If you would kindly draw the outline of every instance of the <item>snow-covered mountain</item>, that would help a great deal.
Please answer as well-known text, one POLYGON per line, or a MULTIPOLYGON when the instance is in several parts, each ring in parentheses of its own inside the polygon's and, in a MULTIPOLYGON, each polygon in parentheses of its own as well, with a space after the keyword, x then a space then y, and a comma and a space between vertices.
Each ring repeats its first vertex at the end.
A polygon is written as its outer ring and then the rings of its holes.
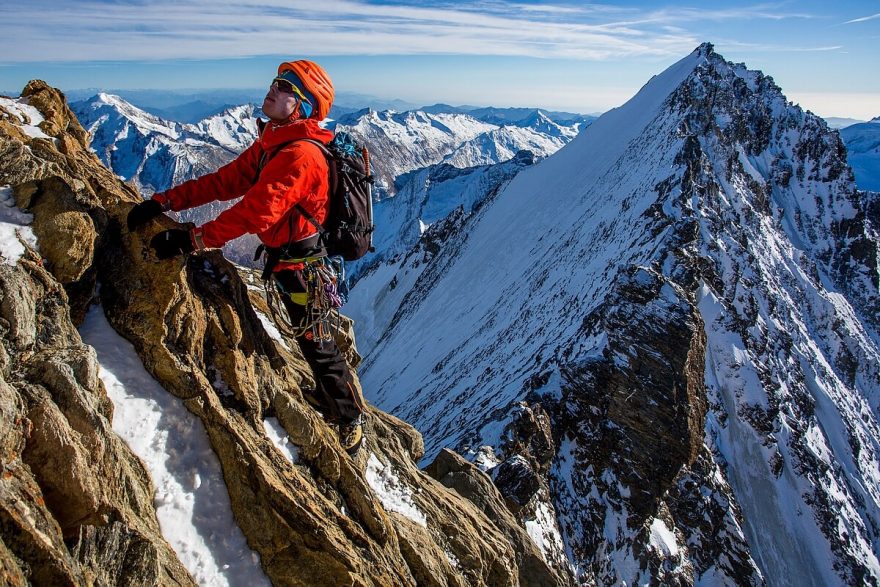
POLYGON ((502 126, 485 122, 466 114, 456 113, 413 111, 403 112, 367 110, 342 118, 336 123, 335 128, 348 131, 358 137, 381 157, 374 157, 374 174, 377 178, 377 195, 379 199, 394 195, 398 189, 397 178, 406 173, 443 162, 462 168, 504 162, 522 150, 530 150, 540 159, 554 152, 577 134, 584 122, 578 121, 568 126, 558 125, 539 112, 535 116, 516 125, 502 126))
POLYGON ((880 191, 880 116, 868 122, 848 126, 840 130, 840 135, 847 148, 847 161, 852 168, 855 175, 856 181, 860 188, 867 190, 880 191))
POLYGON ((92 134, 92 148, 103 162, 126 180, 131 181, 146 195, 167 189, 173 185, 215 170, 232 159, 256 138, 255 106, 251 105, 237 106, 195 124, 185 124, 161 119, 113 95, 101 93, 91 99, 70 105, 80 122, 92 134))
POLYGON ((554 122, 540 111, 536 111, 534 115, 522 121, 494 129, 465 142, 444 158, 443 162, 462 168, 501 162, 513 158, 516 153, 522 151, 529 151, 542 158, 555 152, 574 138, 580 130, 580 125, 563 126, 554 122))
MULTIPOLYGON (((400 188, 413 198, 429 177, 450 177, 448 169, 431 170, 434 165, 454 166, 458 168, 482 167, 514 159, 519 152, 526 150, 532 153, 518 158, 516 163, 496 172, 461 172, 455 186, 465 195, 457 202, 457 191, 418 205, 428 208, 429 217, 404 217, 396 212, 389 216, 382 211, 387 208, 377 203, 379 251, 394 244, 386 237, 401 234, 404 222, 427 224, 446 215, 456 206, 463 205, 469 208, 480 199, 473 194, 490 192, 514 169, 520 169, 523 163, 546 157, 571 140, 590 118, 578 119, 567 125, 559 125, 537 109, 507 126, 486 123, 466 114, 437 112, 432 114, 419 111, 404 112, 364 110, 327 123, 333 128, 350 132, 369 146, 374 172, 378 178, 375 196, 378 200, 394 196, 400 188), (463 187, 464 178, 474 178, 475 185, 463 187), (419 185, 407 187, 410 181, 419 185), (422 175, 412 174, 423 169, 422 175)), ((120 176, 135 183, 145 196, 214 170, 232 159, 255 140, 257 111, 253 105, 237 106, 192 125, 159 119, 116 96, 98 93, 93 99, 73 104, 72 108, 92 136, 92 148, 106 164, 120 176)), ((245 236, 224 247, 226 256, 244 265, 251 264, 256 238, 245 236)), ((180 220, 200 224, 214 217, 231 204, 223 201, 179 214, 180 220)), ((355 277, 359 270, 359 264, 352 268, 355 277)), ((415 242, 410 239, 402 242, 409 246, 415 242)))
MULTIPOLYGON (((505 108, 491 107, 453 106, 441 103, 423 107, 419 109, 429 113, 455 113, 466 114, 484 122, 501 126, 516 124, 535 115, 537 109, 510 107, 505 108)), ((579 122, 588 122, 596 118, 596 116, 587 114, 577 114, 568 112, 541 110, 541 114, 546 116, 561 125, 570 125, 579 122)))
POLYGON ((491 474, 549 560, 567 560, 586 584, 815 585, 876 584, 880 579, 880 361, 877 197, 857 190, 839 137, 822 120, 789 103, 770 77, 727 62, 707 44, 654 78, 629 102, 601 117, 558 153, 524 170, 469 215, 460 209, 432 225, 412 249, 373 266, 356 285, 348 311, 357 321, 364 360, 360 376, 369 400, 417 426, 425 436, 426 463, 443 447, 457 447, 491 474))

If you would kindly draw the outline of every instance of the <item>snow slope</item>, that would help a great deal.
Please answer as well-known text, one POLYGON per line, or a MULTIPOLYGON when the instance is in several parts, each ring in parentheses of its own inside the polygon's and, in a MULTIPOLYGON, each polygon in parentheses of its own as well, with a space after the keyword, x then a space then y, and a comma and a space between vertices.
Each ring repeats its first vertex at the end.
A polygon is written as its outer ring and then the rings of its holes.
MULTIPOLYGON (((427 463, 445 445, 475 454, 481 445, 502 446, 514 407, 537 395, 560 414, 567 413, 579 387, 567 375, 599 360, 629 368, 634 356, 602 326, 622 312, 675 324, 677 314, 700 316, 706 336, 702 379, 707 407, 702 455, 683 469, 715 504, 728 503, 711 534, 678 518, 675 533, 654 518, 634 518, 639 490, 624 462, 596 470, 584 455, 594 433, 565 428, 548 482, 568 555, 585 581, 637 582, 692 573, 706 584, 752 583, 762 576, 772 585, 848 584, 880 581, 880 427, 880 338, 877 333, 878 288, 877 229, 866 217, 866 196, 856 190, 840 139, 819 119, 790 104, 768 76, 725 61, 707 44, 647 83, 629 103, 602 116, 558 153, 523 171, 445 240, 431 258, 407 259, 374 270, 396 288, 375 287, 368 273, 354 289, 353 299, 364 287, 380 306, 389 294, 400 304, 392 319, 371 325, 371 348, 360 374, 370 401, 417 426, 425 437, 427 463), (622 293, 656 290, 655 302, 633 306, 622 293), (722 559, 701 556, 707 544, 721 549, 722 559)), ((370 322, 364 301, 353 318, 370 322)))

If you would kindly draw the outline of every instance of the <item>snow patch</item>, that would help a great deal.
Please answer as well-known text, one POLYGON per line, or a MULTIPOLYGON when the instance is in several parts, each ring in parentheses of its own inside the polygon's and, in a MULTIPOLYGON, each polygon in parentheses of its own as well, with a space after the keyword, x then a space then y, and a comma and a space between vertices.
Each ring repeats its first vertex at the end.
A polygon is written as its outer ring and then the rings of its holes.
POLYGON ((662 553, 666 557, 676 557, 679 553, 679 549, 674 532, 668 528, 663 520, 659 518, 655 518, 651 524, 649 541, 651 546, 658 552, 662 553))
POLYGON ((390 465, 383 464, 374 453, 371 453, 367 463, 365 474, 367 481, 379 499, 386 511, 399 513, 423 527, 427 527, 427 520, 425 515, 415 504, 412 497, 412 489, 400 481, 390 465))
POLYGON ((285 350, 290 351, 291 350, 274 321, 263 313, 255 309, 256 313, 268 335, 282 346, 285 350))
POLYGON ((536 508, 535 519, 525 521, 526 530, 533 541, 540 550, 545 561, 550 562, 555 558, 554 553, 564 552, 564 548, 562 539, 559 533, 553 513, 545 502, 540 502, 536 508))
POLYGON ((271 585, 259 565, 259 556, 248 547, 244 536, 234 520, 221 468, 201 421, 186 409, 182 401, 168 393, 145 369, 134 348, 111 328, 101 307, 94 307, 88 313, 80 331, 83 341, 95 348, 99 363, 99 374, 114 405, 113 429, 144 462, 156 488, 154 503, 162 534, 198 584, 216 586, 271 585))
POLYGON ((0 257, 3 263, 14 266, 20 257, 24 254, 25 248, 22 241, 37 249, 37 239, 29 225, 33 222, 33 216, 20 210, 15 205, 11 186, 0 186, 0 257))
POLYGON ((4 97, 0 97, 0 106, 12 115, 18 119, 20 128, 31 138, 39 138, 55 140, 40 129, 38 125, 45 120, 41 112, 34 107, 29 105, 26 98, 13 99, 4 97))
POLYGON ((276 418, 271 417, 264 419, 264 428, 268 437, 276 447, 288 461, 294 464, 298 462, 298 448, 290 440, 286 431, 276 418))

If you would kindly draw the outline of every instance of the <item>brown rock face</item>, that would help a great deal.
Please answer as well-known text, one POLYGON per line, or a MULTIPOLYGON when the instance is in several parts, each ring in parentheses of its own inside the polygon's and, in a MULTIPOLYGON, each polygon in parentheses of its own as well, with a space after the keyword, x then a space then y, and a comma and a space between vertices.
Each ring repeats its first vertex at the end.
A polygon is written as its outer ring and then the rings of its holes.
POLYGON ((524 529, 520 527, 511 511, 502 505, 505 501, 489 477, 459 455, 445 448, 426 469, 427 473, 471 502, 497 524, 507 528, 507 534, 514 544, 519 566, 522 570, 521 580, 523 585, 574 585, 567 569, 555 568, 553 574, 547 573, 547 565, 535 544, 524 529))
POLYGON ((573 389, 579 389, 590 406, 599 406, 602 412, 598 419, 592 414, 585 422, 596 423, 598 440, 595 448, 604 457, 590 462, 611 465, 616 461, 628 463, 619 470, 624 479, 640 492, 631 502, 639 512, 651 511, 657 500, 668 488, 682 466, 692 463, 702 447, 706 408, 703 374, 704 364, 705 334, 699 314, 684 298, 667 297, 673 290, 660 276, 644 269, 635 269, 619 284, 613 297, 617 301, 611 310, 599 318, 610 339, 607 357, 567 373, 573 389), (610 356, 615 353, 620 357, 615 362, 610 356))
POLYGON ((404 422, 369 409, 366 445, 354 460, 341 449, 335 433, 302 397, 315 383, 294 342, 292 354, 269 338, 256 311, 266 306, 218 250, 158 262, 147 247, 151 235, 175 224, 164 217, 132 234, 125 227, 125 215, 140 197, 101 166, 87 148, 87 138, 57 91, 33 81, 24 93, 47 119, 40 127, 52 140, 31 138, 20 130, 13 116, 0 117, 0 185, 11 184, 18 204, 32 213, 41 253, 30 251, 14 266, 0 265, 0 453, 0 578, 11 584, 88 585, 92 584, 185 585, 193 582, 160 533, 152 502, 154 491, 142 463, 110 429, 113 408, 98 378, 94 351, 82 343, 75 325, 98 298, 111 325, 133 344, 149 373, 201 420, 220 463, 235 519, 274 585, 566 585, 569 579, 546 565, 525 533, 505 510, 501 496, 481 478, 479 507, 417 469, 423 450, 421 436, 404 422), (284 458, 265 434, 263 419, 275 416, 298 449, 299 461, 293 464, 284 458), (404 515, 373 486, 392 481, 407 491, 419 516, 404 515), (384 481, 371 478, 379 470, 384 481))
MULTIPOLYGON (((612 543, 616 549, 624 546, 625 535, 632 534, 634 541, 643 543, 633 550, 645 553, 641 565, 649 566, 651 557, 643 544, 647 542, 646 526, 665 507, 664 499, 682 469, 692 464, 702 449, 706 404, 703 379, 705 336, 700 316, 684 292, 648 268, 634 268, 620 278, 609 298, 615 301, 599 308, 584 321, 585 335, 607 334, 608 345, 602 357, 567 368, 562 399, 552 407, 560 444, 576 438, 558 465, 566 467, 574 482, 574 495, 564 486, 553 487, 564 516, 578 521, 582 534, 574 536, 577 560, 589 561, 584 576, 606 576, 610 571, 600 554, 608 539, 609 512, 615 512, 620 544, 612 543), (582 502, 578 495, 591 495, 596 496, 582 502)), ((686 580, 686 571, 674 580, 686 580)))
POLYGON ((0 535, 5 545, 1 567, 11 577, 24 576, 26 583, 52 585, 87 585, 105 577, 115 583, 127 577, 140 584, 193 584, 188 574, 161 535, 152 505, 153 489, 141 462, 111 430, 112 407, 97 376, 98 367, 94 351, 83 344, 70 318, 65 291, 31 253, 14 266, 0 265, 0 322, 5 360, 0 378, 0 413, 3 439, 0 457, 0 535), (132 560, 112 578, 106 573, 120 560, 132 560))

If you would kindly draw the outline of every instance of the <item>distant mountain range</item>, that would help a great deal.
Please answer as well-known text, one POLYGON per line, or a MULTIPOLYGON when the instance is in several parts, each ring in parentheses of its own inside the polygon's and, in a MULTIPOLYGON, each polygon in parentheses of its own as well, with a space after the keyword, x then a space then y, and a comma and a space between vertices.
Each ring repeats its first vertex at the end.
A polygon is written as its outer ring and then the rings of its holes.
POLYGON ((847 162, 852 168, 855 175, 857 184, 863 189, 875 191, 880 191, 880 117, 876 117, 869 122, 856 124, 847 127, 840 130, 840 135, 847 148, 847 162))
POLYGON ((829 127, 833 129, 841 129, 851 125, 866 122, 863 120, 850 118, 836 117, 829 117, 824 119, 829 127))

